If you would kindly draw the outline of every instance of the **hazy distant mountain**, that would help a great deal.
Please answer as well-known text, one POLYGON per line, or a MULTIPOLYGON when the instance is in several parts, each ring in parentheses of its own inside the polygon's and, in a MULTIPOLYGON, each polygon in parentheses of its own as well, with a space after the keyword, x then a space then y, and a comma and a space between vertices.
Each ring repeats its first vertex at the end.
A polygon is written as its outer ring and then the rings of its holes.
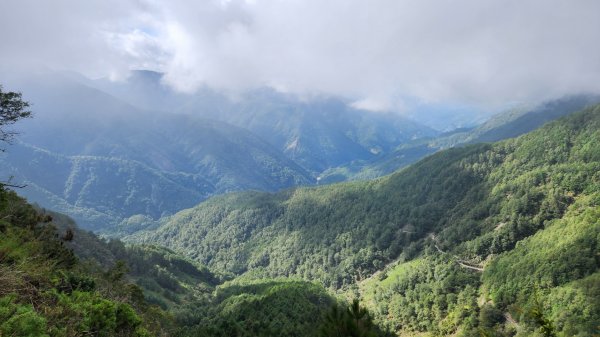
POLYGON ((45 206, 68 213, 80 223, 91 229, 99 230, 105 227, 117 225, 125 218, 139 214, 148 216, 147 220, 173 213, 185 207, 190 207, 216 192, 215 186, 198 174, 170 173, 151 168, 139 162, 120 159, 113 157, 83 156, 66 156, 20 143, 13 146, 2 158, 1 163, 3 174, 12 175, 20 183, 28 185, 17 191, 22 195, 45 206))
POLYGON ((461 142, 465 143, 486 142, 493 142, 504 139, 515 137, 533 130, 548 122, 556 119, 572 112, 580 110, 587 106, 600 102, 600 96, 588 95, 580 95, 549 101, 535 107, 527 109, 519 109, 498 114, 494 116, 484 123, 470 132, 466 133, 461 142))
POLYGON ((152 217, 158 217, 192 205, 212 194, 237 190, 254 189, 272 191, 292 186, 313 184, 314 180, 307 172, 265 141, 244 129, 222 122, 186 115, 140 110, 110 95, 63 77, 52 76, 22 83, 19 88, 26 93, 25 98, 32 103, 35 117, 21 124, 20 145, 10 148, 3 162, 3 170, 12 172, 17 182, 27 181, 31 189, 23 192, 44 206, 63 211, 77 218, 77 213, 99 212, 109 217, 96 216, 94 221, 78 218, 84 226, 99 228, 104 220, 114 224, 116 220, 139 214, 152 217), (23 158, 35 157, 34 166, 23 158))
POLYGON ((547 102, 531 108, 517 109, 497 114, 484 123, 474 128, 459 129, 428 139, 420 139, 400 145, 394 150, 385 155, 370 161, 357 161, 353 163, 328 170, 321 175, 320 182, 324 183, 354 179, 368 179, 391 173, 439 150, 455 146, 474 143, 497 141, 518 136, 536 129, 546 123, 565 115, 596 103, 600 102, 600 97, 591 95, 579 95, 547 102))
POLYGON ((354 160, 366 160, 378 157, 399 145, 418 138, 435 136, 438 132, 393 113, 374 113, 351 108, 345 101, 334 98, 316 98, 306 101, 268 89, 257 90, 234 97, 229 97, 206 88, 194 94, 187 95, 178 93, 161 83, 162 74, 148 71, 134 71, 126 82, 112 82, 107 80, 87 81, 92 85, 140 108, 184 113, 223 121, 250 130, 284 153, 304 168, 317 175, 326 169, 348 163, 354 160))
POLYGON ((356 160, 365 160, 377 158, 392 150, 397 146, 412 140, 437 134, 435 131, 394 114, 378 114, 349 108, 344 102, 334 99, 315 100, 309 103, 279 99, 274 92, 262 92, 249 97, 247 101, 239 105, 239 113, 232 115, 228 121, 237 125, 245 125, 257 134, 264 135, 265 139, 285 152, 287 156, 312 172, 319 173, 328 168, 356 160))
POLYGON ((20 139, 25 143, 65 155, 80 155, 103 156, 138 161, 158 170, 205 175, 219 192, 245 188, 274 190, 293 185, 312 183, 312 178, 302 169, 260 138, 246 130, 226 123, 182 114, 169 114, 138 109, 98 90, 70 81, 58 82, 54 80, 51 84, 37 82, 33 88, 26 86, 27 97, 33 104, 35 117, 22 123, 20 139))
POLYGON ((452 130, 476 127, 486 121, 494 112, 482 111, 472 107, 456 105, 436 103, 427 103, 413 102, 408 98, 408 103, 411 107, 409 111, 405 112, 406 116, 421 124, 443 132, 452 132, 452 130))

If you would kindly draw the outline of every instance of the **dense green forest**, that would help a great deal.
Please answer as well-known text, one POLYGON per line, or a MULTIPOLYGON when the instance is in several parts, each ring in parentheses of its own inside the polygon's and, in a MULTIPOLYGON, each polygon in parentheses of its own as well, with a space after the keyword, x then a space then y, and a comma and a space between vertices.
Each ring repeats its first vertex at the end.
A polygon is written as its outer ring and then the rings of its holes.
MULTIPOLYGON (((367 311, 355 302, 349 306, 331 296, 322 286, 299 279, 234 280, 231 273, 216 273, 165 248, 145 245, 125 245, 117 240, 106 240, 80 229, 70 217, 31 204, 7 188, 23 188, 9 181, 0 182, 0 336, 196 336, 200 335, 231 336, 313 336, 322 331, 339 330, 354 336, 378 333, 377 329, 367 311), (334 316, 328 314, 331 309, 335 312, 334 316)), ((13 133, 7 127, 20 119, 29 117, 28 103, 22 100, 20 93, 3 93, 0 86, 0 141, 11 141, 13 133)))
POLYGON ((448 336, 593 336, 600 333, 600 105, 567 116, 521 137, 492 144, 478 144, 441 151, 391 175, 375 180, 287 190, 275 193, 243 192, 214 197, 195 207, 153 223, 156 228, 135 232, 123 241, 102 238, 78 228, 71 218, 28 203, 4 184, 0 189, 0 336, 448 336))
POLYGON ((365 304, 373 310, 376 321, 397 333, 463 334, 529 335, 545 322, 553 322, 551 330, 561 336, 597 334, 600 314, 598 293, 600 177, 600 105, 551 123, 527 135, 493 144, 475 145, 442 151, 390 176, 368 182, 347 183, 315 188, 301 188, 275 193, 246 192, 217 197, 166 219, 157 230, 135 235, 128 240, 164 245, 205 265, 216 272, 232 274, 247 280, 280 277, 294 277, 321 283, 333 291, 372 298, 365 304))
POLYGON ((0 194, 0 330, 0 336, 277 336, 317 336, 321 330, 339 326, 353 331, 379 333, 370 316, 367 327, 349 325, 351 308, 331 295, 320 285, 297 279, 233 280, 227 275, 215 275, 205 268, 167 249, 151 246, 126 246, 118 240, 106 241, 89 232, 78 229, 71 219, 61 214, 45 210, 29 204, 13 192, 2 190, 0 194), (343 315, 332 322, 326 320, 332 308, 343 315))

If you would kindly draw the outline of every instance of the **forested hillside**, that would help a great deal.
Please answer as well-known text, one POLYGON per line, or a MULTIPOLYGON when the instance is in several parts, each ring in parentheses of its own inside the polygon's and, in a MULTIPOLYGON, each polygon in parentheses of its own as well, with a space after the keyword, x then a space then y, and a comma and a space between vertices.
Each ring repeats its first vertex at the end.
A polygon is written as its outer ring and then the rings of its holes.
MULTIPOLYGON (((192 208, 154 222, 150 217, 134 216, 113 229, 129 234, 126 245, 117 240, 106 240, 78 229, 73 219, 32 205, 3 187, 0 191, 0 335, 51 336, 147 336, 347 336, 421 335, 426 336, 594 336, 600 327, 600 254, 600 105, 570 115, 523 136, 492 144, 477 144, 441 151, 389 176, 370 181, 290 189, 279 192, 240 192, 214 197, 192 208)), ((75 204, 85 205, 85 195, 100 195, 108 202, 106 211, 124 212, 127 207, 155 208, 151 202, 143 206, 119 200, 120 191, 102 182, 97 172, 113 172, 116 164, 125 184, 140 190, 147 184, 131 185, 132 175, 168 181, 174 186, 186 187, 184 178, 157 172, 147 163, 79 156, 60 156, 18 143, 14 157, 32 168, 54 160, 62 170, 46 171, 48 175, 69 175, 69 189, 80 198, 75 204)))
POLYGON ((317 281, 330 288, 376 298, 369 302, 379 321, 393 331, 470 335, 484 333, 528 335, 541 325, 564 336, 594 334, 600 321, 599 297, 597 292, 600 189, 600 105, 561 119, 522 137, 488 145, 476 145, 442 151, 390 176, 368 182, 347 183, 315 188, 299 188, 273 194, 249 192, 217 197, 166 219, 156 231, 138 234, 130 240, 164 245, 206 265, 213 270, 238 275, 245 279, 285 276, 317 281))
POLYGON ((5 336, 148 336, 165 334, 173 329, 172 320, 166 312, 147 303, 140 288, 126 280, 124 265, 113 263, 105 269, 82 263, 65 244, 73 239, 73 231, 61 231, 59 235, 51 223, 52 217, 45 213, 37 211, 14 193, 3 189, 0 193, 0 213, 2 217, 0 223, 0 335, 5 336))
MULTIPOLYGON (((0 332, 0 336, 246 336, 316 336, 321 328, 343 326, 347 309, 321 286, 301 280, 275 279, 255 281, 227 281, 231 275, 215 275, 206 268, 188 260, 167 249, 151 246, 126 246, 117 240, 106 241, 89 232, 81 231, 72 220, 64 215, 32 206, 13 192, 0 189, 0 332), (325 318, 333 306, 340 314, 341 323, 335 320, 326 325, 325 318)), ((378 331, 370 322, 368 327, 358 331, 378 331)))

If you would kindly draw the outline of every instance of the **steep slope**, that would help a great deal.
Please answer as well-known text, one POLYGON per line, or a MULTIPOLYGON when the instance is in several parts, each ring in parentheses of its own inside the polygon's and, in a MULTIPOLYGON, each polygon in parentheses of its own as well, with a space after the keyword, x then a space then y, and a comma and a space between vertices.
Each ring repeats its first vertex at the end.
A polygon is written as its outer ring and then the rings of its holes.
POLYGON ((199 175, 166 172, 151 168, 142 163, 109 157, 85 156, 64 156, 20 143, 13 146, 2 158, 3 173, 17 178, 20 183, 28 185, 18 191, 21 195, 58 211, 67 213, 87 228, 97 230, 118 225, 123 219, 139 214, 152 218, 158 218, 166 214, 172 214, 183 208, 190 207, 215 193, 215 187, 199 175))
POLYGON ((85 231, 79 228, 74 220, 63 214, 45 209, 37 210, 46 217, 51 217, 57 233, 62 237, 66 237, 68 232, 72 234, 69 240, 63 240, 64 246, 72 251, 82 264, 92 265, 92 270, 109 270, 117 267, 122 268, 126 279, 140 287, 144 294, 145 301, 151 304, 158 305, 164 310, 177 311, 210 296, 217 284, 221 282, 219 276, 213 274, 205 267, 191 261, 169 250, 160 247, 150 246, 125 245, 117 239, 106 240, 98 237, 95 233, 85 231))
POLYGON ((6 191, 3 187, 0 191, 0 336, 136 336, 167 335, 171 330, 172 319, 163 311, 147 303, 141 294, 140 288, 124 279, 124 271, 118 264, 106 269, 98 269, 86 263, 81 263, 64 244, 73 238, 66 233, 59 238, 48 214, 40 213, 13 192, 6 191))
MULTIPOLYGON (((301 188, 278 193, 241 193, 217 197, 166 219, 156 231, 139 234, 131 239, 162 244, 216 269, 231 272, 249 278, 283 276, 295 276, 318 281, 332 288, 354 289, 354 284, 390 264, 423 259, 424 267, 399 286, 390 287, 381 302, 388 308, 376 308, 382 317, 391 317, 389 329, 400 331, 426 331, 447 334, 461 331, 466 334, 501 323, 504 330, 514 318, 522 334, 535 328, 535 320, 524 313, 543 313, 532 301, 532 289, 524 285, 533 283, 542 288, 539 295, 545 299, 557 299, 550 318, 558 322, 560 311, 583 301, 599 303, 594 287, 586 285, 595 282, 599 266, 597 240, 599 227, 595 216, 600 206, 600 105, 562 119, 524 136, 494 144, 474 145, 439 152, 398 173, 370 182, 348 183, 316 188, 301 188), (511 263, 505 262, 518 256, 525 259, 523 282, 516 278, 508 291, 503 288, 511 282, 502 278, 511 263), (545 236, 558 238, 557 244, 548 246, 548 253, 524 255, 518 250, 537 249, 545 236), (488 313, 513 311, 523 307, 522 315, 510 319, 486 317, 488 313), (578 257, 576 272, 563 272, 552 264, 568 266, 573 253, 578 257), (401 308, 412 299, 419 307, 390 314, 390 308, 401 308), (489 301, 489 307, 478 303, 479 292, 489 301), (570 224, 576 226, 563 232, 561 228, 570 224), (399 302, 390 302, 390 296, 395 295, 399 302), (570 236, 573 229, 582 236, 570 236)), ((593 326, 582 324, 576 313, 564 317, 565 324, 554 326, 561 335, 592 333, 593 326)), ((591 305, 591 319, 595 324, 600 321, 597 305, 591 305)))
POLYGON ((519 231, 506 228, 507 224, 499 224, 496 230, 464 243, 449 253, 436 250, 427 252, 418 258, 408 261, 400 260, 375 276, 359 283, 359 291, 367 306, 375 313, 376 321, 392 331, 431 331, 443 336, 459 332, 463 335, 478 334, 505 336, 535 336, 541 321, 557 336, 589 336, 595 333, 600 322, 600 294, 598 290, 600 279, 597 238, 600 233, 600 207, 598 203, 600 194, 596 192, 590 196, 580 196, 562 217, 546 221, 543 227, 533 235, 517 242, 516 246, 497 255, 491 253, 482 264, 470 250, 484 244, 489 251, 499 251, 498 246, 511 243, 505 238, 519 231), (467 262, 469 256, 473 259, 467 262))
POLYGON ((309 102, 304 102, 265 90, 246 95, 245 99, 235 105, 224 120, 235 125, 243 126, 260 135, 276 147, 283 150, 286 155, 310 171, 318 174, 327 169, 356 160, 367 160, 379 157, 392 150, 397 146, 415 139, 436 135, 435 131, 393 113, 375 113, 358 110, 348 107, 347 103, 333 98, 315 99, 309 102))
POLYGON ((583 108, 600 102, 600 96, 580 95, 546 102, 532 108, 522 108, 500 113, 492 117, 487 121, 475 128, 463 130, 460 129, 440 135, 434 138, 418 140, 400 145, 395 149, 384 155, 369 161, 357 161, 347 165, 331 169, 323 173, 319 178, 320 183, 327 183, 352 179, 370 179, 391 173, 437 151, 451 147, 484 142, 493 142, 518 136, 536 129, 546 123, 583 108))
POLYGON ((205 268, 167 249, 151 246, 126 246, 117 240, 107 241, 78 228, 74 221, 65 215, 32 206, 12 192, 0 188, 0 334, 8 336, 211 336, 315 336, 324 315, 337 301, 319 285, 299 280, 232 281, 219 285, 223 280, 205 268))

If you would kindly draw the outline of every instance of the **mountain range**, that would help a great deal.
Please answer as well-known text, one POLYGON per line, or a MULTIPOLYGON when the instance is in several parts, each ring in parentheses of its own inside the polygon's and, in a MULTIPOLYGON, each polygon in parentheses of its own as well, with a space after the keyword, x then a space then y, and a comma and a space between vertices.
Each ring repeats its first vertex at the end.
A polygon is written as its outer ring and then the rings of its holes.
POLYGON ((470 128, 461 128, 448 132, 443 133, 431 138, 426 137, 401 144, 394 149, 385 153, 378 157, 368 160, 357 160, 347 164, 325 170, 318 178, 320 183, 329 183, 350 180, 360 180, 371 179, 391 173, 401 168, 411 164, 428 155, 447 148, 485 142, 493 142, 518 136, 536 129, 546 123, 560 117, 600 102, 600 97, 596 95, 577 95, 549 101, 534 106, 509 110, 496 114, 480 125, 470 128))
POLYGON ((594 102, 598 98, 588 96, 574 97, 547 103, 535 108, 503 113, 474 129, 443 134, 393 113, 370 113, 351 108, 348 102, 330 97, 305 100, 264 89, 232 97, 206 88, 195 94, 178 93, 163 84, 160 72, 136 71, 125 81, 91 80, 72 73, 46 73, 8 82, 25 90, 35 113, 35 118, 21 123, 19 141, 0 161, 7 176, 13 176, 17 183, 27 185, 20 193, 43 206, 71 215, 84 227, 107 233, 124 231, 128 233, 151 225, 159 218, 192 206, 212 195, 241 190, 275 191, 296 186, 323 184, 351 179, 374 178, 394 171, 441 149, 468 143, 497 140, 521 134, 550 120, 594 102))
POLYGON ((600 321, 598 290, 600 264, 597 239, 600 234, 600 176, 600 106, 595 106, 546 125, 540 129, 517 138, 490 144, 477 144, 441 151, 389 176, 366 182, 352 182, 319 187, 296 188, 277 193, 243 192, 212 198, 195 207, 162 219, 158 227, 150 231, 142 231, 126 238, 131 242, 165 246, 216 271, 245 281, 283 277, 315 281, 334 291, 360 296, 382 327, 401 335, 429 332, 434 335, 474 335, 478 331, 524 335, 533 334, 532 312, 543 310, 560 336, 592 335, 600 321), (539 302, 548 304, 541 310, 539 302))
POLYGON ((372 159, 400 144, 414 139, 437 135, 437 131, 394 113, 371 113, 351 107, 349 102, 340 98, 330 97, 310 97, 303 99, 264 88, 241 94, 226 95, 210 89, 205 88, 193 94, 184 94, 175 92, 162 82, 162 74, 148 71, 134 71, 126 82, 116 83, 106 80, 86 81, 88 85, 96 87, 135 106, 143 109, 196 115, 225 122, 248 130, 258 135, 307 170, 315 175, 330 167, 340 165, 356 159, 372 159))
POLYGON ((234 99, 206 90, 196 95, 177 94, 161 84, 159 73, 135 72, 127 82, 92 81, 70 73, 48 73, 8 82, 23 89, 34 110, 35 118, 20 124, 18 144, 5 154, 1 161, 4 171, 19 183, 27 186, 20 193, 41 205, 72 215, 83 227, 98 230, 134 223, 138 225, 194 205, 211 195, 240 190, 274 191, 290 187, 316 184, 316 173, 329 166, 342 164, 358 158, 372 158, 404 141, 436 133, 428 128, 394 115, 369 115, 352 109, 336 99, 319 100, 315 103, 308 103, 267 90, 255 92, 244 98, 234 99), (146 97, 149 101, 142 105, 140 97, 146 97))
MULTIPOLYGON (((353 181, 321 186, 294 186, 312 174, 250 131, 226 123, 188 115, 141 110, 90 87, 79 87, 79 97, 96 96, 95 110, 107 103, 117 112, 111 116, 96 115, 93 121, 66 104, 58 121, 44 115, 40 124, 26 125, 29 132, 9 147, 2 161, 7 174, 30 176, 35 183, 18 192, 34 191, 44 207, 32 205, 5 188, 0 189, 0 333, 10 335, 234 336, 329 336, 341 332, 353 336, 537 336, 593 336, 598 330, 600 315, 598 240, 600 233, 600 104, 567 114, 570 103, 556 110, 562 117, 520 137, 489 143, 455 143, 387 176, 365 181, 353 181), (105 240, 80 229, 70 217, 43 208, 55 204, 87 222, 88 228, 124 238, 105 240), (248 183, 263 182, 267 191, 236 191, 231 182, 245 183, 237 169, 253 164, 248 183), (214 152, 202 152, 213 138, 219 139, 214 152), (231 147, 246 145, 241 152, 219 146, 228 141, 231 147), (291 185, 284 189, 267 187, 274 182, 291 185), (56 132, 56 139, 42 132, 45 127, 56 132), (204 161, 210 156, 214 175, 204 161), (197 136, 193 130, 202 130, 209 137, 197 136), (45 149, 31 144, 47 141, 45 149), (70 134, 64 123, 77 130, 70 134)), ((497 137, 504 138, 513 115, 477 129, 440 135, 439 144, 473 135, 491 135, 487 130, 505 130, 497 137)))

